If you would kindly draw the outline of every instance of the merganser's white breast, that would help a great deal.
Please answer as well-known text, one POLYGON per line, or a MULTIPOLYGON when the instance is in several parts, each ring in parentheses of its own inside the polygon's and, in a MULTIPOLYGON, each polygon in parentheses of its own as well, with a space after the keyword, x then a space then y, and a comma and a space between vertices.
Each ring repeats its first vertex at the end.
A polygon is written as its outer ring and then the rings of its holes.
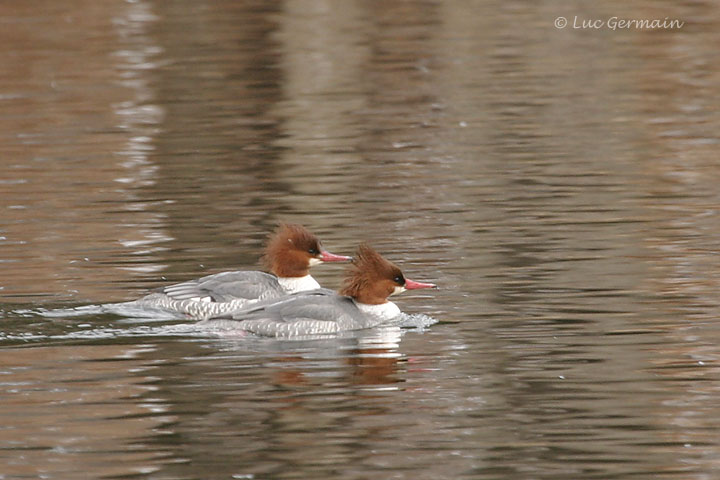
POLYGON ((302 277, 278 277, 278 282, 287 293, 293 293, 312 290, 321 288, 320 284, 309 274, 302 277))
POLYGON ((355 306, 366 315, 375 319, 383 321, 387 321, 393 319, 401 314, 401 311, 397 305, 392 302, 388 301, 384 303, 374 305, 362 303, 355 301, 355 306))

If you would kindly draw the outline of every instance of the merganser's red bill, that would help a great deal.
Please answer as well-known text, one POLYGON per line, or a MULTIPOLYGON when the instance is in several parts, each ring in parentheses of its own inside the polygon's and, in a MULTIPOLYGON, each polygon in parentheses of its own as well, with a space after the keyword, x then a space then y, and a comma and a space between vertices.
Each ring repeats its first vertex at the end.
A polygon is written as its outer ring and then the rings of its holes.
POLYGON ((414 281, 409 279, 405 279, 405 283, 404 286, 407 290, 427 288, 436 288, 438 287, 434 284, 430 283, 426 283, 414 281))
POLYGON ((327 251, 321 251, 320 258, 323 262, 334 262, 351 261, 352 257, 345 256, 339 255, 334 254, 327 251))

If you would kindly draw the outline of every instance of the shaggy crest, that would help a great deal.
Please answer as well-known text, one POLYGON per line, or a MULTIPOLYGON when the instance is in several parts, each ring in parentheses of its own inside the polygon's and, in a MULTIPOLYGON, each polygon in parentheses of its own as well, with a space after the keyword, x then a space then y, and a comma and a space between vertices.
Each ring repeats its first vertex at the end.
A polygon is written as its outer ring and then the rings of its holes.
POLYGON ((313 255, 310 251, 320 252, 320 244, 317 238, 303 226, 296 224, 287 224, 283 223, 269 236, 264 255, 261 260, 266 269, 278 276, 287 277, 298 277, 307 275, 309 271, 309 260, 313 255))
POLYGON ((363 303, 374 304, 385 302, 392 291, 394 280, 398 276, 402 279, 402 272, 398 267, 384 258, 367 244, 362 244, 358 248, 353 264, 349 267, 347 276, 340 291, 341 295, 350 296, 363 303))

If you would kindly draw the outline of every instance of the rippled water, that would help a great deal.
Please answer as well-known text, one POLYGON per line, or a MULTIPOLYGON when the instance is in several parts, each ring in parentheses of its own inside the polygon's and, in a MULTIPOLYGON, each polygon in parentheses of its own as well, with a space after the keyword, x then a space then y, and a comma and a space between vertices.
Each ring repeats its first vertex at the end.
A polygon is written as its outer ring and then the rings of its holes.
MULTIPOLYGON (((577 6, 515 2, 131 1, 39 1, 1 4, 0 173, 0 478, 102 478, 205 479, 248 478, 708 479, 720 475, 720 329, 717 325, 720 278, 720 161, 718 155, 720 72, 716 50, 720 34, 720 14, 713 2, 607 2, 577 6), (134 319, 102 314, 47 316, 48 311, 132 300, 154 287, 228 269, 256 267, 265 236, 280 221, 301 222, 317 233, 331 252, 350 253, 361 240, 370 242, 412 278, 439 283, 441 290, 402 295, 396 301, 406 313, 439 322, 300 341, 214 336, 168 318, 134 319), (591 20, 676 18, 685 22, 681 29, 631 30, 555 28, 558 16, 591 20)), ((330 264, 312 271, 324 287, 338 287, 343 270, 330 264)))

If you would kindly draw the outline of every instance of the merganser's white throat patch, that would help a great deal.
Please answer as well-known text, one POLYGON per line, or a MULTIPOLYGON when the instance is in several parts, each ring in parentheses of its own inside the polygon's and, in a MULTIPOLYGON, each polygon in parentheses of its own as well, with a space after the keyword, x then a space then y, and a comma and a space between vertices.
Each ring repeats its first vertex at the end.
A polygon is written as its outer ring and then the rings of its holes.
POLYGON ((397 305, 389 301, 382 304, 373 305, 355 302, 357 307, 364 313, 379 320, 385 321, 390 320, 400 315, 401 311, 397 305))
POLYGON ((317 281, 309 274, 302 277, 278 277, 278 281, 282 288, 288 293, 292 293, 317 289, 321 287, 317 281))
POLYGON ((391 294, 391 295, 395 295, 403 292, 407 290, 406 289, 404 286, 395 286, 393 291, 391 294))
POLYGON ((320 259, 315 257, 311 257, 309 261, 309 266, 315 266, 323 263, 323 260, 320 259))

